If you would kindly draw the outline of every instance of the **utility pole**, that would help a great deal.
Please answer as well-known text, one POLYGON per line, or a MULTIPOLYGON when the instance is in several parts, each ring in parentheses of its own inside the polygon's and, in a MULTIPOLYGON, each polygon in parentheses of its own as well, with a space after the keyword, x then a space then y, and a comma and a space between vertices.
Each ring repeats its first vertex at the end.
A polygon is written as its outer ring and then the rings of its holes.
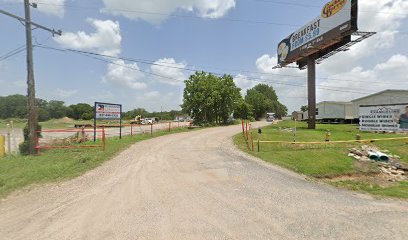
POLYGON ((25 21, 26 39, 27 61, 27 98, 28 120, 28 134, 29 150, 29 154, 35 154, 35 143, 34 141, 38 123, 37 110, 35 99, 35 82, 34 78, 33 57, 32 33, 30 6, 29 0, 24 0, 25 12, 25 21))
POLYGON ((30 5, 37 9, 37 4, 33 3, 32 6, 28 0, 24 0, 25 18, 20 17, 2 10, 0 12, 1 13, 16 19, 24 23, 26 32, 26 38, 27 60, 27 99, 28 121, 28 129, 29 133, 28 136, 29 150, 29 154, 35 154, 35 139, 36 129, 38 124, 37 109, 35 97, 35 90, 34 71, 33 56, 32 33, 32 26, 34 26, 50 32, 54 35, 60 35, 62 34, 61 30, 57 31, 32 22, 31 20, 30 5))

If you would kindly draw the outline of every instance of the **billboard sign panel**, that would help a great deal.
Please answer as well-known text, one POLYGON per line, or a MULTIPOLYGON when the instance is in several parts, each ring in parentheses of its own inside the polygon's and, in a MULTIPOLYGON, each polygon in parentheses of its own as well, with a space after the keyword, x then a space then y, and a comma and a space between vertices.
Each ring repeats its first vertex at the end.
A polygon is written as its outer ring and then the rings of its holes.
POLYGON ((360 116, 360 131, 391 131, 395 132, 404 131, 408 131, 408 103, 406 104, 390 105, 364 106, 360 106, 359 114, 360 116))
POLYGON ((336 49, 351 41, 350 34, 353 32, 357 31, 357 0, 333 0, 324 6, 321 12, 321 15, 298 30, 280 42, 278 46, 278 64, 283 67, 291 63, 299 61, 310 55, 321 52, 321 56, 320 57, 328 53, 323 51, 335 45, 336 49))
POLYGON ((115 104, 105 103, 95 102, 95 119, 100 120, 120 120, 121 118, 122 111, 122 106, 119 104, 115 104))

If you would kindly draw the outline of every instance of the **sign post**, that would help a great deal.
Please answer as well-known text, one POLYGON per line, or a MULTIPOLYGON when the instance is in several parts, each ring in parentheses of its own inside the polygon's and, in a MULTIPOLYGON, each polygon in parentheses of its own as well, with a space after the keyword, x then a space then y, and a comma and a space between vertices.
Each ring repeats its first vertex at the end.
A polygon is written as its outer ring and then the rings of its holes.
POLYGON ((307 63, 308 69, 308 129, 316 129, 316 69, 316 65, 314 56, 313 55, 308 57, 307 63))
POLYGON ((122 105, 120 104, 105 103, 99 102, 95 102, 94 109, 94 142, 96 142, 96 136, 97 120, 119 120, 120 122, 120 127, 119 125, 120 130, 119 135, 121 140, 122 134, 122 105))

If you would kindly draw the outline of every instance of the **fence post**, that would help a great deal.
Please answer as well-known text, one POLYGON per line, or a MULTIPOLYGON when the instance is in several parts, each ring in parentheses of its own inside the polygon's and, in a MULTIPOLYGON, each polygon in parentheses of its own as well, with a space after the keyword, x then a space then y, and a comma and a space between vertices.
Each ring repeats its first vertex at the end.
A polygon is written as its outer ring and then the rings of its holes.
POLYGON ((106 142, 105 141, 105 129, 103 125, 102 127, 102 138, 103 150, 105 151, 106 142))
POLYGON ((133 124, 130 124, 131 130, 131 131, 130 135, 133 136, 133 124))
POLYGON ((35 141, 35 149, 37 149, 37 155, 40 156, 41 154, 41 149, 39 145, 39 139, 38 135, 39 131, 35 131, 35 137, 34 135, 35 141))
POLYGON ((171 132, 171 122, 169 122, 169 132, 171 132))
POLYGON ((7 149, 8 147, 7 154, 10 159, 11 153, 11 133, 10 135, 11 130, 10 128, 10 124, 7 124, 7 149))
POLYGON ((258 144, 258 149, 257 147, 259 153, 260 151, 260 140, 258 138, 257 144, 258 142, 257 146, 258 144))
POLYGON ((151 133, 151 137, 153 134, 153 124, 151 124, 151 132, 150 130, 151 133))

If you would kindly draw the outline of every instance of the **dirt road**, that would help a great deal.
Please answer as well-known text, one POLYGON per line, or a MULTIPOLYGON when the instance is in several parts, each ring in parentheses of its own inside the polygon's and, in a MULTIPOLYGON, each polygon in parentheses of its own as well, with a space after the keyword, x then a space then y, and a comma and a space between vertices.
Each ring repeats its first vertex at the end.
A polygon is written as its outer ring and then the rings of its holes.
POLYGON ((336 189, 332 187, 307 181, 302 177, 283 169, 258 161, 235 150, 230 139, 232 135, 240 131, 239 125, 225 128, 214 128, 162 137, 138 143, 122 153, 111 161, 79 178, 67 182, 34 188, 30 191, 12 195, 0 203, 0 239, 263 239, 408 239, 408 204, 404 202, 385 200, 375 200, 370 197, 336 189))

